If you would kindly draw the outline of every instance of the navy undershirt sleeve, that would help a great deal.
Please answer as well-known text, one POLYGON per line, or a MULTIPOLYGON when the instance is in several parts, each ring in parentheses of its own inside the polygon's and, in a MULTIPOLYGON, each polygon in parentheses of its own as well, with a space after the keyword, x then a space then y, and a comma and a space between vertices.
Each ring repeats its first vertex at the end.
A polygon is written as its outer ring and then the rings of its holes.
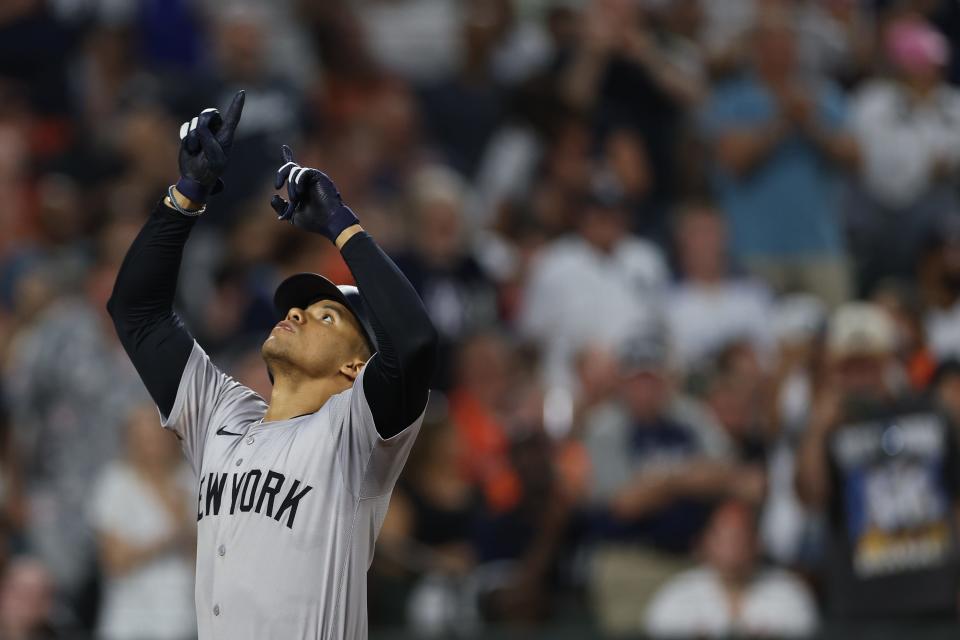
POLYGON ((406 278, 366 232, 359 232, 342 247, 341 253, 356 281, 358 289, 364 301, 378 344, 378 351, 367 364, 364 375, 364 393, 371 410, 378 433, 385 439, 395 435, 414 422, 423 411, 427 403, 429 386, 437 361, 437 333, 417 293, 406 278))
POLYGON ((178 213, 159 202, 128 251, 120 268, 112 294, 107 305, 121 343, 132 361, 148 391, 163 415, 168 416, 173 407, 181 378, 195 341, 173 310, 178 275, 185 243, 196 220, 178 213))

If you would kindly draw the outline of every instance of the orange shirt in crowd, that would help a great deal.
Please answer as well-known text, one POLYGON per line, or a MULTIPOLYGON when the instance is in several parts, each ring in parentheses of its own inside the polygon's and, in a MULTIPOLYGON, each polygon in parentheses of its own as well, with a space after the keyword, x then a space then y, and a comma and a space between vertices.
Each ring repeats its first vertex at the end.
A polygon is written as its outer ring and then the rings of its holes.
POLYGON ((505 513, 519 504, 523 494, 522 484, 510 460, 510 444, 504 427, 492 411, 485 407, 465 390, 455 390, 450 397, 450 412, 462 442, 460 466, 469 481, 480 489, 484 497, 487 508, 496 513, 505 513))

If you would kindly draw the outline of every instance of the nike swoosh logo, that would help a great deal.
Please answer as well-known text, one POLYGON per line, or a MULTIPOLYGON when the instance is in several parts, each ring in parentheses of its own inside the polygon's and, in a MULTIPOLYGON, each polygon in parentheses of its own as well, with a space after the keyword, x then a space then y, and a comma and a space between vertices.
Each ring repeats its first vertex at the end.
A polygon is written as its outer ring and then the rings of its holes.
POLYGON ((226 426, 222 426, 216 431, 216 435, 240 436, 244 434, 227 431, 226 426))

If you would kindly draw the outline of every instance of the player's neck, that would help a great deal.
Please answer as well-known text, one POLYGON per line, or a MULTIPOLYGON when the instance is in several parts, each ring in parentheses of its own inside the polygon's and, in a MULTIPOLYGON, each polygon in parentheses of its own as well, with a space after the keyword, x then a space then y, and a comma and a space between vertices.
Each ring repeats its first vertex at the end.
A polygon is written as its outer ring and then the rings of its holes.
POLYGON ((292 379, 278 376, 275 380, 267 412, 264 416, 263 421, 280 421, 312 413, 320 409, 330 397, 345 390, 346 384, 334 378, 310 379, 292 379))

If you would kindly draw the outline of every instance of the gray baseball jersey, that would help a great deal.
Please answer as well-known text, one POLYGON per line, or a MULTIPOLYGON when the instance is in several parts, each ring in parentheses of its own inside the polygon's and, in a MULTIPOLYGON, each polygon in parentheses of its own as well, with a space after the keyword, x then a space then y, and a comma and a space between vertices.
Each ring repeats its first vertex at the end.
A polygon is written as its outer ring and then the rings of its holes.
POLYGON ((366 575, 395 482, 415 440, 423 415, 395 437, 384 440, 377 432, 363 390, 363 372, 349 390, 332 397, 316 413, 281 421, 261 422, 268 406, 260 396, 216 368, 196 342, 183 373, 173 408, 162 424, 179 435, 185 454, 198 475, 198 534, 195 596, 200 640, 277 640, 358 639, 367 637, 366 575))

